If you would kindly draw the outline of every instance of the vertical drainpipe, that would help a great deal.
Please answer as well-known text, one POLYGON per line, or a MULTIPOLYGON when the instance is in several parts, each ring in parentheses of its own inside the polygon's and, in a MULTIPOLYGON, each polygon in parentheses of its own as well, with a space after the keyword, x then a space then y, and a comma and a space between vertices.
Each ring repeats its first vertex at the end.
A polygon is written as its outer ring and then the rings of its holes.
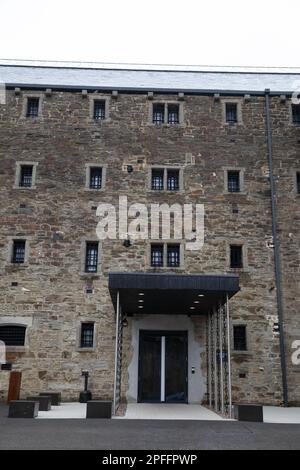
POLYGON ((270 89, 265 89, 265 101, 266 123, 267 136, 268 158, 270 177, 271 200, 272 208, 272 230, 274 249, 275 277, 278 315, 279 329, 280 353, 282 377, 283 397, 283 403, 286 408, 288 405, 288 388, 287 383, 286 360, 285 350, 284 331, 283 306, 282 297, 281 261, 280 258, 280 243, 277 232, 277 216, 276 193, 276 189, 273 171, 273 145, 271 124, 270 117, 270 89))

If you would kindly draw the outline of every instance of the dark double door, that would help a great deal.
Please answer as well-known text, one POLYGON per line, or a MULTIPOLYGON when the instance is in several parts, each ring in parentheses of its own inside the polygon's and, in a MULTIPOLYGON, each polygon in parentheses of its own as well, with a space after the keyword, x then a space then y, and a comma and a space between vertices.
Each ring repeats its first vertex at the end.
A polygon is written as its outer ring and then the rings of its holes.
POLYGON ((138 402, 156 402, 187 403, 187 373, 188 361, 187 338, 187 332, 177 331, 140 331, 139 346, 139 369, 138 392, 138 402))

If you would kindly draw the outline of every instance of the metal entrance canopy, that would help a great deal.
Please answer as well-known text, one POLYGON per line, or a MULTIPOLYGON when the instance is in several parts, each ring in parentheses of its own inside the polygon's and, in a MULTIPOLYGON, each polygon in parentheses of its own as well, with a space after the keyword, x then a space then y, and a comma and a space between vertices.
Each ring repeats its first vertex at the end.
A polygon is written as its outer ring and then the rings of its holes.
POLYGON ((186 314, 191 315, 208 314, 221 305, 224 305, 228 295, 228 300, 240 290, 238 275, 213 275, 183 274, 139 273, 118 272, 120 273, 109 273, 109 287, 111 295, 116 310, 117 307, 117 295, 118 291, 120 304, 123 314, 186 314))

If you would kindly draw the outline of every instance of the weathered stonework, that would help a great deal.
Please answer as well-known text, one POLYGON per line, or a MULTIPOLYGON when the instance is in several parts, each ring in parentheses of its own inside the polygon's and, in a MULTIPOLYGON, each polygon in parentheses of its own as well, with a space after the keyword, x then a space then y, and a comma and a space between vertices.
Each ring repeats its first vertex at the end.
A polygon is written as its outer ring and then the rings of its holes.
MULTIPOLYGON (((117 204, 119 195, 128 195, 128 203, 205 203, 205 246, 200 252, 184 251, 184 272, 210 274, 237 272, 240 276, 241 291, 230 300, 230 315, 232 323, 247 325, 248 352, 232 352, 233 401, 278 404, 282 402, 282 389, 278 333, 273 333, 274 323, 278 322, 274 270, 274 254, 268 243, 272 236, 270 186, 268 176, 264 97, 252 96, 250 102, 235 96, 225 99, 238 101, 242 119, 238 125, 227 126, 223 118, 223 98, 216 102, 213 96, 185 94, 181 103, 183 120, 178 126, 154 126, 149 123, 149 109, 152 104, 146 93, 119 93, 116 100, 107 92, 96 95, 107 100, 110 119, 96 122, 91 119, 90 99, 83 99, 81 91, 54 91, 49 98, 42 91, 42 115, 36 119, 24 119, 24 103, 27 97, 36 94, 23 90, 17 95, 9 89, 6 104, 0 106, 0 203, 1 219, 0 242, 0 317, 32 317, 32 326, 27 328, 25 348, 21 351, 12 350, 9 354, 14 370, 22 370, 22 397, 49 390, 61 390, 63 400, 77 400, 83 385, 81 369, 90 370, 90 387, 94 398, 111 399, 113 394, 115 331, 115 314, 108 288, 108 272, 113 271, 153 271, 148 265, 148 242, 136 241, 127 249, 120 240, 103 240, 100 255, 101 271, 92 276, 81 272, 81 241, 95 238, 97 218, 92 208, 102 202, 117 204), (148 167, 152 165, 183 167, 184 190, 175 194, 149 192, 148 167), (35 189, 15 188, 16 162, 37 162, 35 189), (8 251, 10 237, 23 237, 29 241, 28 261, 22 266, 9 263, 8 251), (229 194, 224 191, 224 167, 244 169, 244 187, 242 194, 229 194), (106 171, 105 188, 101 191, 86 191, 86 165, 105 165, 106 171), (247 262, 244 270, 231 270, 228 263, 228 246, 233 241, 244 242, 247 248, 247 262), (78 327, 84 321, 96 323, 95 348, 90 352, 78 350, 78 327), (87 281, 93 288, 93 294, 86 294, 87 281), (127 165, 133 165, 133 172, 127 173, 127 165), (245 373, 245 378, 238 377, 241 372, 245 373), (233 214, 233 206, 239 210, 233 214)), ((300 268, 299 258, 300 230, 299 196, 295 189, 295 171, 300 170, 299 151, 299 128, 290 123, 290 101, 282 103, 279 96, 270 98, 274 146, 274 172, 278 194, 278 220, 281 251, 289 391, 291 402, 300 404, 300 367, 291 363, 291 342, 300 338, 299 308, 300 268)), ((128 327, 124 328, 122 374, 122 399, 126 399, 128 384, 128 367, 132 353, 130 318, 128 327)), ((205 375, 205 320, 194 318, 195 333, 203 349, 201 363, 205 375)), ((0 399, 6 398, 9 371, 0 371, 0 399)), ((166 100, 166 95, 154 93, 155 102, 166 100)), ((167 101, 178 102, 178 95, 167 95, 167 101)))

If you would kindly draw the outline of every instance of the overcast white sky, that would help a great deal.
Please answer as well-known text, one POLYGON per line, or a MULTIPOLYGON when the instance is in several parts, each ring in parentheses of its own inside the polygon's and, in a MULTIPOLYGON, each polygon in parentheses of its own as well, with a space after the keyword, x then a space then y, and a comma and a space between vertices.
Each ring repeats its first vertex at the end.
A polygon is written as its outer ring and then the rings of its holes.
POLYGON ((299 35, 300 1, 294 0, 158 0, 0 0, 0 58, 11 59, 27 59, 139 63, 209 65, 287 66, 300 66, 299 35))

